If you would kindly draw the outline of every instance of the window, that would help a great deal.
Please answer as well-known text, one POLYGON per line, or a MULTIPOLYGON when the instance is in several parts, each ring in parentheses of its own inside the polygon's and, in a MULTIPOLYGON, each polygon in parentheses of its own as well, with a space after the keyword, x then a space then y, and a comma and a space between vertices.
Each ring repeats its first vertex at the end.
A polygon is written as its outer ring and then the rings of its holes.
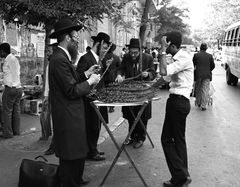
POLYGON ((231 47, 233 44, 234 36, 235 30, 232 30, 231 32, 230 45, 231 47))
POLYGON ((226 47, 227 39, 227 33, 226 31, 222 41, 222 45, 225 45, 226 47))
POLYGON ((237 46, 238 37, 239 33, 239 28, 237 28, 236 27, 234 36, 233 41, 233 46, 237 46))
POLYGON ((226 45, 229 46, 230 42, 231 31, 228 31, 227 34, 226 45))

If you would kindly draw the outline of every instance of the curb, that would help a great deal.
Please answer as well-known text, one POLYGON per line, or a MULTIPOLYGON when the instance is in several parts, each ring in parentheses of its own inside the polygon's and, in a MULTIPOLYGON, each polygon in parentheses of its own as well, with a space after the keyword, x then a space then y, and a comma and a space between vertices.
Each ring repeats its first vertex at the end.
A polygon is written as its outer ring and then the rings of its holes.
MULTIPOLYGON (((121 117, 118 119, 118 120, 109 126, 110 131, 113 132, 123 123, 126 123, 125 119, 121 117)), ((107 132, 105 128, 105 132, 101 134, 98 140, 98 145, 104 142, 109 136, 108 132, 107 132)))

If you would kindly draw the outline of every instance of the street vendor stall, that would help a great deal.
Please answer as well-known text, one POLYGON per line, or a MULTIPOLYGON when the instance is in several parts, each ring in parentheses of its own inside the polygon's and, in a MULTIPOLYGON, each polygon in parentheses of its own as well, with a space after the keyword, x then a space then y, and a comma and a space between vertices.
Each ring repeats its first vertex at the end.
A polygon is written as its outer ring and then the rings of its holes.
POLYGON ((160 99, 159 94, 159 90, 151 86, 150 82, 136 81, 130 81, 132 82, 118 83, 114 83, 107 87, 99 90, 98 92, 94 93, 94 95, 97 100, 94 101, 90 104, 92 105, 103 124, 103 125, 111 138, 115 146, 119 150, 100 185, 103 185, 104 183, 117 161, 123 151, 126 153, 127 157, 137 173, 144 185, 144 186, 148 187, 145 181, 125 147, 125 143, 131 135, 136 125, 140 122, 140 124, 143 128, 153 148, 155 147, 141 120, 141 115, 143 114, 144 110, 149 102, 154 101, 160 99), (118 144, 114 136, 100 112, 98 106, 129 106, 131 113, 135 119, 133 125, 130 130, 122 144, 118 144), (141 107, 137 115, 135 116, 131 108, 133 106, 141 106, 141 107))

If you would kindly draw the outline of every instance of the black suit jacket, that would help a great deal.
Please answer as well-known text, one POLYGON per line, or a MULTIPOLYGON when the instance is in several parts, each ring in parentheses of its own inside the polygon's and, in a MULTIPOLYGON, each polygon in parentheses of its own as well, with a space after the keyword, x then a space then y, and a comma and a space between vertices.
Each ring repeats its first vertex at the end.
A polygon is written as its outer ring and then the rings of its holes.
POLYGON ((52 116, 54 135, 56 146, 55 150, 56 156, 62 159, 69 160, 78 159, 86 157, 88 150, 86 135, 85 113, 84 106, 83 97, 90 92, 90 87, 87 81, 82 80, 78 77, 75 69, 69 60, 67 55, 60 47, 54 51, 49 64, 49 91, 52 116))
MULTIPOLYGON (((141 70, 137 69, 136 71, 136 67, 133 63, 130 54, 128 53, 129 54, 125 54, 121 63, 119 74, 124 75, 125 75, 125 78, 128 78, 133 77, 139 74, 141 70)), ((149 76, 143 80, 150 81, 154 79, 156 74, 153 62, 153 58, 151 55, 144 53, 142 55, 142 71, 148 70, 147 71, 149 72, 149 76)), ((151 109, 151 103, 149 103, 146 107, 141 117, 142 119, 146 120, 150 119, 152 114, 151 109)), ((135 120, 134 119, 129 109, 129 107, 122 107, 123 117, 131 121, 135 120)), ((136 113, 140 110, 140 106, 135 106, 133 110, 135 114, 136 115, 138 114, 136 113)), ((138 80, 142 80, 140 76, 138 80)))
POLYGON ((212 55, 204 51, 197 52, 199 53, 194 54, 193 61, 195 69, 194 72, 194 80, 203 79, 208 79, 212 80, 212 72, 211 72, 215 67, 215 65, 214 60, 212 55))
MULTIPOLYGON (((85 80, 87 79, 84 73, 86 71, 92 66, 96 64, 97 64, 97 62, 91 51, 89 51, 79 59, 79 61, 77 65, 77 70, 79 78, 85 80)), ((90 118, 86 121, 88 126, 88 123, 99 123, 99 119, 96 113, 92 107, 90 106, 90 102, 92 102, 92 100, 86 97, 84 99, 85 103, 86 113, 86 117, 88 118, 90 118)), ((100 107, 100 111, 104 118, 107 123, 108 123, 108 116, 107 107, 100 107)), ((104 81, 101 81, 98 85, 97 87, 104 87, 104 81)), ((100 70, 100 75, 102 72, 102 70, 100 70)))

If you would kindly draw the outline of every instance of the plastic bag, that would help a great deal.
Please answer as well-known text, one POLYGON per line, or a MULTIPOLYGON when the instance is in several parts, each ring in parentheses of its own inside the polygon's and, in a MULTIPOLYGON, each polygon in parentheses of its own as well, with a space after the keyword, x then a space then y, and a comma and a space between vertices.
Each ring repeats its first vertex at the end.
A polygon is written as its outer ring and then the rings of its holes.
POLYGON ((210 82, 209 95, 210 97, 213 96, 214 92, 215 94, 215 89, 212 83, 210 82))

